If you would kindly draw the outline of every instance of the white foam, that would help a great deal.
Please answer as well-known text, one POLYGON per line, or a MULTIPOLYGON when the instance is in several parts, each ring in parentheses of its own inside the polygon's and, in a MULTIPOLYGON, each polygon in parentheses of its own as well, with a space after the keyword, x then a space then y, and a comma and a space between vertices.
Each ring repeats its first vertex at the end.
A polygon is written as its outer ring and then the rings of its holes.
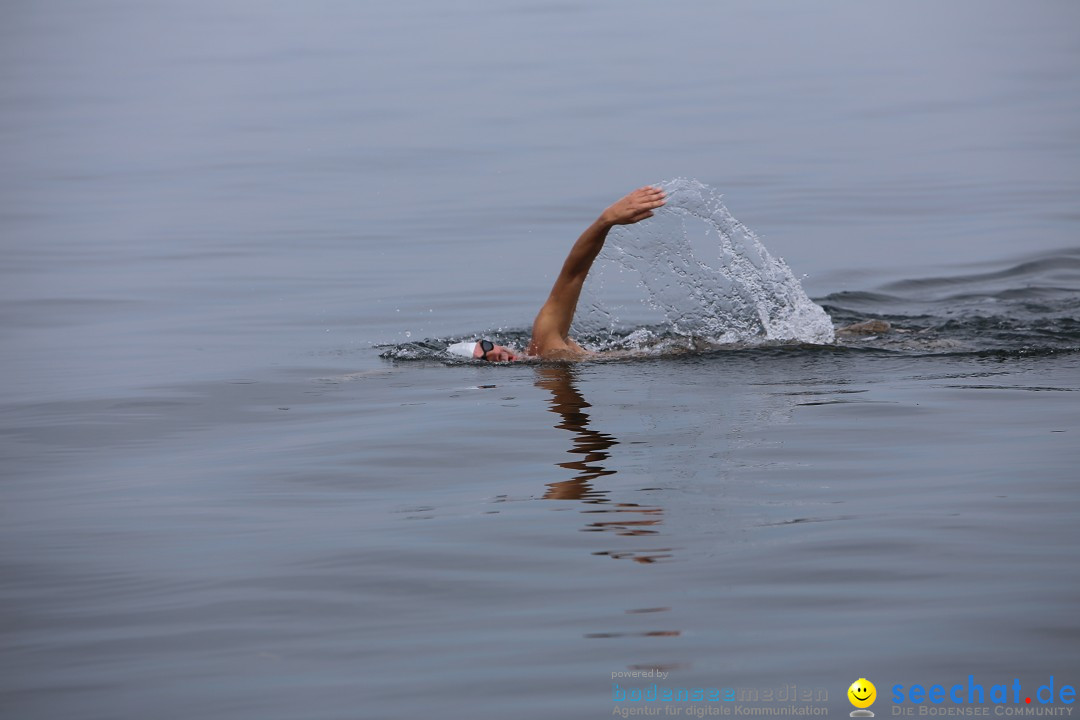
MULTIPOLYGON (((764 342, 799 342, 823 344, 834 341, 832 321, 822 308, 810 300, 785 262, 770 255, 756 235, 733 217, 721 201, 720 192, 695 180, 679 178, 659 184, 668 192, 668 202, 651 220, 613 229, 602 256, 639 275, 646 302, 665 316, 667 333, 715 344, 756 344, 764 342)), ((611 324, 617 320, 614 313, 597 305, 590 312, 594 325, 599 317, 611 324)))

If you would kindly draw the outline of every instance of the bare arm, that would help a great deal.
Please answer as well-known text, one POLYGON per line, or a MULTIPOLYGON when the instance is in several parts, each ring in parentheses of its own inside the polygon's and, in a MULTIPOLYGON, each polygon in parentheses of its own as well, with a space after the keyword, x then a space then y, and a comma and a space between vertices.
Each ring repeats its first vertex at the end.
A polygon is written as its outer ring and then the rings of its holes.
POLYGON ((665 203, 665 191, 651 186, 646 186, 632 192, 609 207, 601 215, 577 240, 569 253, 547 300, 539 312, 534 322, 530 353, 543 356, 561 352, 581 352, 581 348, 568 337, 582 287, 595 259, 604 245, 608 232, 614 225, 635 223, 652 216, 652 211, 665 203))

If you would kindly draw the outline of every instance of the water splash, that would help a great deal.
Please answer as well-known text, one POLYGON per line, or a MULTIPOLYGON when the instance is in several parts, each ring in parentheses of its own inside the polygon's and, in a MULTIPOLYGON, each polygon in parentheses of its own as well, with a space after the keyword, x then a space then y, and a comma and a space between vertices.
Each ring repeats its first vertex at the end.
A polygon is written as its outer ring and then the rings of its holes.
POLYGON ((679 178, 659 183, 668 192, 668 204, 647 222, 613 229, 601 257, 637 275, 644 302, 664 315, 661 327, 640 328, 628 335, 618 328, 618 314, 604 305, 603 298, 589 302, 576 326, 582 335, 603 346, 638 347, 653 346, 660 337, 689 347, 774 342, 830 343, 834 340, 833 325, 826 312, 807 297, 798 280, 784 262, 770 255, 757 236, 728 212, 717 190, 695 180, 679 178), (695 247, 705 250, 695 254, 695 247))
MULTIPOLYGON (((898 281, 872 291, 839 291, 820 299, 833 322, 843 327, 852 323, 883 322, 889 329, 881 333, 839 332, 835 344, 736 343, 735 347, 754 356, 778 353, 900 353, 914 357, 937 355, 989 357, 997 361, 1010 358, 1080 353, 1080 248, 1067 248, 1004 262, 979 263, 979 273, 898 281)), ((612 311, 593 308, 583 299, 580 314, 597 323, 593 328, 575 327, 575 337, 592 348, 627 349, 630 353, 606 353, 599 358, 678 356, 730 350, 696 336, 675 334, 669 321, 621 323, 612 311)), ((474 361, 445 354, 445 347, 467 337, 455 336, 376 346, 387 360, 432 361, 447 364, 466 364, 474 361)), ((500 344, 523 348, 529 343, 529 329, 497 329, 468 335, 489 337, 500 344)), ((617 262, 598 263, 589 282, 622 270, 623 277, 641 277, 617 262)), ((630 286, 631 298, 649 295, 641 281, 630 286)), ((612 281, 600 289, 602 295, 612 295, 612 281)), ((705 245, 710 249, 717 243, 714 238, 705 245)))

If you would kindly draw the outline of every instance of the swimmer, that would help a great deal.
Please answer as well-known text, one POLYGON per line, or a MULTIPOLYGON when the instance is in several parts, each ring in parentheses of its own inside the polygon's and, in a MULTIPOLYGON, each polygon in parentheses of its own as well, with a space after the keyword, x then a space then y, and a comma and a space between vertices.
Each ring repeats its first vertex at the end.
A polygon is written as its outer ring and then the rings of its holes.
POLYGON ((607 208, 593 224, 583 232, 570 251, 547 300, 539 311, 533 324, 532 337, 525 355, 487 340, 468 341, 449 346, 448 352, 465 357, 496 362, 517 361, 529 356, 546 360, 581 360, 593 355, 568 336, 584 282, 612 227, 633 224, 653 216, 653 211, 666 203, 665 191, 657 187, 645 186, 630 193, 607 208))

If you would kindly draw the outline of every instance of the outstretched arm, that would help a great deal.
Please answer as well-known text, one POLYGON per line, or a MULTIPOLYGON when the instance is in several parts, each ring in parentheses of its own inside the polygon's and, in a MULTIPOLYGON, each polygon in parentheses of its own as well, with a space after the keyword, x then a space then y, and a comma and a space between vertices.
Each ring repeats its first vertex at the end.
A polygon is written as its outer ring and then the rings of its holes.
POLYGON ((658 187, 646 186, 632 192, 607 208, 595 222, 581 235, 572 248, 552 289, 549 297, 535 319, 529 353, 541 356, 579 348, 567 338, 583 284, 595 259, 602 248, 609 231, 614 225, 632 224, 653 216, 653 210, 665 204, 665 192, 658 187))

